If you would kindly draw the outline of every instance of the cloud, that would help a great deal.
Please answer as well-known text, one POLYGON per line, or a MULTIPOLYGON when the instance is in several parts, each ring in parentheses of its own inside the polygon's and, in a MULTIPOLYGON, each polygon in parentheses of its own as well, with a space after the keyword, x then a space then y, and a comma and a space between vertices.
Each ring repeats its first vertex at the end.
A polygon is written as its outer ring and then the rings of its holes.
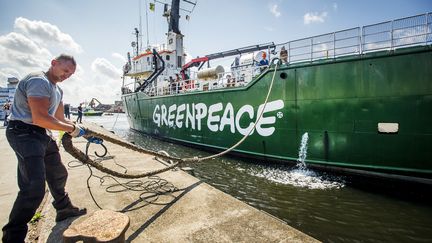
MULTIPOLYGON (((55 56, 51 53, 57 53, 59 49, 73 52, 75 57, 79 60, 83 59, 81 46, 73 40, 70 35, 61 31, 57 26, 41 21, 31 21, 24 18, 18 18, 15 20, 14 31, 0 35, 0 87, 6 86, 7 78, 12 77, 22 78, 31 72, 48 70, 50 66, 50 62, 55 56)), ((121 79, 122 71, 112 64, 117 62, 126 63, 125 57, 117 53, 112 53, 110 60, 99 58, 94 59, 90 65, 78 63, 76 71, 70 78, 59 84, 64 92, 64 102, 69 103, 75 106, 86 100, 88 101, 94 97, 105 103, 114 103, 114 100, 120 100, 120 95, 121 79)))
POLYGON ((306 13, 303 18, 304 20, 304 24, 309 25, 307 24, 316 23, 323 23, 328 14, 327 12, 317 13, 319 12, 308 12, 310 13, 306 13))
POLYGON ((96 98, 103 103, 111 104, 114 103, 114 100, 120 100, 120 85, 117 85, 114 89, 112 84, 93 84, 89 82, 85 85, 78 85, 80 82, 73 83, 73 80, 66 80, 64 84, 60 84, 64 93, 64 103, 68 103, 76 106, 80 103, 85 101, 89 102, 92 98, 96 98))
POLYGON ((42 47, 31 39, 24 35, 16 32, 12 32, 5 35, 0 36, 0 53, 3 53, 0 56, 0 65, 14 67, 19 73, 23 72, 32 71, 37 68, 48 68, 49 62, 46 57, 51 58, 52 56, 51 52, 47 49, 42 47))
POLYGON ((112 53, 112 57, 119 59, 122 63, 126 63, 127 62, 126 58, 122 55, 118 53, 112 53))
POLYGON ((112 104, 116 100, 120 100, 120 95, 121 79, 117 76, 113 77, 105 75, 111 71, 103 70, 109 67, 109 61, 102 58, 96 58, 91 66, 91 71, 87 72, 78 64, 75 74, 60 84, 64 94, 64 103, 68 103, 75 107, 82 102, 91 100, 91 98, 96 98, 103 103, 112 104))
POLYGON ((32 54, 36 54, 40 51, 40 47, 34 42, 28 38, 21 34, 13 32, 12 32, 4 36, 0 36, 0 46, 1 46, 12 51, 27 53, 32 54))
POLYGON ((280 17, 281 15, 281 13, 278 9, 278 5, 276 4, 272 5, 270 7, 270 12, 276 17, 280 17))
POLYGON ((76 43, 70 35, 62 32, 57 26, 46 22, 38 21, 32 21, 22 17, 18 17, 15 21, 14 28, 19 31, 20 31, 29 36, 36 38, 39 43, 43 45, 48 43, 52 44, 56 44, 64 49, 71 51, 75 53, 81 53, 82 49, 80 45, 76 43))
POLYGON ((6 77, 12 77, 21 78, 20 74, 19 73, 16 69, 7 67, 5 68, 1 68, 0 70, 0 74, 6 77))
POLYGON ((332 6, 334 11, 336 12, 338 10, 338 6, 337 3, 333 3, 333 5, 332 6))
POLYGON ((121 76, 122 74, 121 70, 117 68, 107 60, 104 58, 97 58, 92 62, 91 67, 92 71, 96 72, 96 74, 101 74, 112 79, 118 80, 121 76))

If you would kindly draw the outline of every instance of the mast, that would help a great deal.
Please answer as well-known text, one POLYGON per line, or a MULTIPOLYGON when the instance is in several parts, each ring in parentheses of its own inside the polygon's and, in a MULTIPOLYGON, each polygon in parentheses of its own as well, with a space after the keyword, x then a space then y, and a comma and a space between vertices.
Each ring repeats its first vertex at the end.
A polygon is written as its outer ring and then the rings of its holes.
POLYGON ((174 51, 175 55, 175 67, 179 72, 185 61, 183 43, 183 36, 180 31, 179 26, 179 22, 180 14, 179 16, 180 4, 180 0, 172 0, 170 12, 168 16, 169 18, 169 23, 167 37, 167 46, 169 50, 174 51))
POLYGON ((172 0, 170 16, 170 19, 168 32, 172 32, 171 31, 177 34, 181 34, 180 30, 179 29, 179 17, 180 19, 179 13, 180 7, 179 9, 180 1, 181 0, 172 0))

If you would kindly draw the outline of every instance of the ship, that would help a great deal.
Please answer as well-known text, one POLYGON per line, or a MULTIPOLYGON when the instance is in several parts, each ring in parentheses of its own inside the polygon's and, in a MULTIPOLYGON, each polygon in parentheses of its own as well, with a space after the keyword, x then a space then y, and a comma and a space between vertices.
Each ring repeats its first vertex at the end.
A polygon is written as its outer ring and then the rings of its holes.
POLYGON ((203 55, 186 62, 182 34, 179 29, 179 0, 173 0, 170 6, 165 6, 168 23, 167 43, 154 48, 148 47, 143 52, 139 51, 137 28, 133 52, 128 54, 128 60, 123 69, 122 100, 131 129, 166 140, 211 150, 226 150, 245 137, 244 141, 233 150, 230 154, 264 161, 274 161, 291 164, 297 162, 301 137, 308 133, 308 143, 306 163, 309 167, 352 174, 413 181, 431 184, 432 178, 432 13, 426 13, 276 44, 272 42, 203 55), (220 58, 233 58, 229 68, 209 64, 220 58), (259 58, 263 53, 267 54, 269 64, 259 66, 259 58))
MULTIPOLYGON (((84 117, 85 116, 103 116, 101 115, 105 112, 101 111, 97 111, 91 108, 84 108, 82 113, 84 117)), ((73 115, 77 116, 78 114, 78 113, 77 109, 75 109, 70 113, 73 115)))
MULTIPOLYGON (((84 104, 84 108, 83 106, 82 111, 83 116, 102 116, 106 110, 110 109, 112 107, 109 105, 103 104, 98 100, 96 98, 92 98, 90 102, 84 102, 80 104, 84 104)), ((78 110, 79 109, 75 108, 71 111, 72 115, 78 115, 78 110)))

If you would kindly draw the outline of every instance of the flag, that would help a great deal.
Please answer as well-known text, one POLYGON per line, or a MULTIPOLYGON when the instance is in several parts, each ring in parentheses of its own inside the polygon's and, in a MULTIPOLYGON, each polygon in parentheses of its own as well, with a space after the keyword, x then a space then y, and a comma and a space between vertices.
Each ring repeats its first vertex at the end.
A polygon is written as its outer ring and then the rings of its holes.
POLYGON ((155 3, 149 3, 150 7, 149 7, 151 11, 155 11, 155 3))

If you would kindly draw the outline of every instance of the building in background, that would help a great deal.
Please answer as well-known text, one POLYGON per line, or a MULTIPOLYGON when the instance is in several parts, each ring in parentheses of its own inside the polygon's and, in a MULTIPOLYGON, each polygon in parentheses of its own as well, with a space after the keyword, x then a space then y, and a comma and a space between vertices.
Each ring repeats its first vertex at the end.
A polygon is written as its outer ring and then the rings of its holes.
POLYGON ((10 101, 10 103, 13 103, 13 101, 17 85, 19 81, 18 79, 14 77, 10 77, 7 81, 7 87, 0 87, 0 120, 3 120, 5 116, 5 114, 3 108, 2 108, 4 104, 8 101, 10 101))

